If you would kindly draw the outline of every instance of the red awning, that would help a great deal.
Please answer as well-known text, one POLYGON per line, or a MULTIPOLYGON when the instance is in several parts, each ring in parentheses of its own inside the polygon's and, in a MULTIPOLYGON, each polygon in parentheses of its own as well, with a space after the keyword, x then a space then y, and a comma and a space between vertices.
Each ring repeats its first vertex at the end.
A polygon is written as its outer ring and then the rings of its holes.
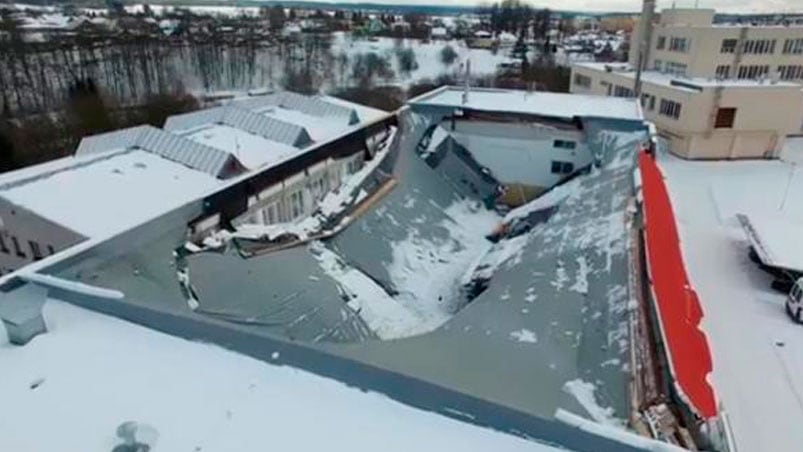
POLYGON ((706 377, 712 370, 712 361, 706 337, 699 327, 703 314, 697 295, 688 280, 681 252, 678 232, 669 196, 661 173, 653 159, 643 151, 639 157, 646 224, 645 237, 649 267, 660 323, 663 333, 676 386, 691 407, 703 418, 715 417, 717 413, 714 391, 706 377))

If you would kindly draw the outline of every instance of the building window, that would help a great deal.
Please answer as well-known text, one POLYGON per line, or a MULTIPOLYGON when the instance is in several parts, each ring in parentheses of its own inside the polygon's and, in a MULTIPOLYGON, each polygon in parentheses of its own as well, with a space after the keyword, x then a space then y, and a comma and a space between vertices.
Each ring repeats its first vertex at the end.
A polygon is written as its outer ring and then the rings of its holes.
POLYGON ((613 94, 616 97, 633 97, 635 94, 633 90, 627 87, 624 87, 619 85, 615 85, 614 89, 613 94))
POLYGON ((662 61, 658 59, 655 59, 653 63, 653 69, 660 72, 663 70, 662 61))
POLYGON ((647 93, 643 93, 642 96, 641 101, 642 107, 643 107, 651 111, 654 111, 655 107, 655 96, 647 93))
POLYGON ((716 67, 715 77, 719 79, 725 79, 729 78, 730 74, 730 65, 720 65, 716 67))
POLYGON ((748 66, 740 66, 738 71, 737 78, 740 79, 756 79, 765 76, 769 73, 769 65, 750 65, 748 66))
POLYGON ((26 257, 26 254, 25 254, 20 246, 18 239, 16 237, 12 236, 11 238, 13 247, 16 255, 19 257, 24 258, 26 257))
POLYGON ((780 80, 792 80, 803 79, 803 65, 784 65, 782 66, 778 66, 778 72, 780 80))
POLYGON ((45 256, 43 256, 40 248, 38 243, 36 241, 30 240, 29 239, 28 243, 31 253, 33 260, 38 261, 36 260, 40 260, 45 256))
POLYGON ((770 54, 774 53, 776 42, 776 40, 772 39, 758 39, 756 40, 750 40, 744 41, 743 46, 743 53, 748 54, 770 54))
POLYGON ((719 108, 717 112, 715 123, 715 128, 732 128, 733 126, 737 109, 735 108, 719 108))
POLYGON ((562 140, 558 139, 553 141, 553 148, 570 149, 575 149, 576 147, 576 142, 568 140, 562 140))
POLYGON ((690 39, 683 37, 672 37, 670 40, 668 50, 678 52, 684 52, 684 53, 688 51, 690 46, 690 39))
POLYGON ((0 251, 7 254, 9 253, 9 250, 7 246, 3 237, 4 232, 0 231, 0 251))
POLYGON ((360 170, 361 164, 360 160, 357 158, 354 159, 347 162, 347 174, 353 174, 360 170))
POLYGON ((670 117, 675 119, 679 119, 681 112, 681 104, 677 102, 665 99, 661 99, 659 109, 659 113, 664 116, 670 117))
POLYGON ((803 38, 798 38, 796 39, 787 39, 785 40, 782 53, 785 54, 803 54, 803 38))
POLYGON ((656 49, 658 50, 662 50, 665 48, 666 42, 666 37, 664 36, 658 36, 656 45, 656 49))
POLYGON ((687 71, 687 65, 685 64, 675 62, 671 61, 667 61, 665 67, 665 72, 677 76, 685 76, 687 71))
POLYGON ((574 169, 574 165, 572 162, 558 161, 552 161, 551 166, 551 172, 554 174, 571 174, 574 169))
POLYGON ((283 219, 281 215, 281 210, 278 202, 273 202, 263 209, 263 216, 265 224, 275 224, 283 222, 283 219))
POLYGON ((722 42, 720 53, 734 53, 737 45, 738 40, 736 39, 724 39, 722 42))
POLYGON ((585 88, 590 88, 591 86, 592 81, 591 77, 581 74, 580 75, 579 73, 574 75, 574 84, 577 86, 585 88))
POLYGON ((304 212, 303 191, 296 191, 291 194, 290 200, 291 214, 293 220, 301 216, 304 212))

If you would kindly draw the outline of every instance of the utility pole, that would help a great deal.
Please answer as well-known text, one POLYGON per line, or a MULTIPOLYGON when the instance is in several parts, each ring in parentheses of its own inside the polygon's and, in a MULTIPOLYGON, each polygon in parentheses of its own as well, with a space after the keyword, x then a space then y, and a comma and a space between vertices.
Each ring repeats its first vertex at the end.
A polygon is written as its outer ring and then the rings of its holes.
POLYGON ((642 74, 644 67, 649 61, 650 46, 653 26, 653 20, 655 9, 655 0, 643 0, 643 4, 641 16, 639 24, 639 41, 636 47, 638 53, 635 82, 634 85, 634 93, 636 98, 640 103, 642 87, 642 74))

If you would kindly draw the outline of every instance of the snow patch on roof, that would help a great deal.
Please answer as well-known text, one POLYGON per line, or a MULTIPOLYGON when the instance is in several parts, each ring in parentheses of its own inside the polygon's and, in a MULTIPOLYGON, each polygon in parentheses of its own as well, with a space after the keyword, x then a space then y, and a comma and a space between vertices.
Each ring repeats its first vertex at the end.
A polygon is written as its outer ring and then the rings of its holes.
MULTIPOLYGON (((491 243, 484 238, 484 234, 489 234, 500 220, 496 214, 483 208, 478 202, 469 200, 459 200, 443 210, 449 218, 440 225, 449 231, 449 236, 441 240, 427 240, 420 236, 417 228, 412 228, 405 239, 392 244, 392 261, 387 267, 387 271, 398 294, 396 298, 404 305, 429 321, 440 323, 447 321, 452 315, 447 304, 459 298, 460 283, 466 281, 468 277, 467 272, 473 271, 473 265, 491 249, 491 243)), ((397 221, 381 207, 376 214, 390 222, 397 221)))
POLYGON ((90 237, 112 234, 142 223, 199 197, 220 184, 216 178, 145 151, 138 150, 120 154, 82 166, 65 169, 31 183, 19 185, 0 191, 0 196, 85 236, 90 237))
POLYGON ((595 421, 605 425, 621 427, 625 425, 624 421, 615 417, 613 408, 607 407, 602 407, 599 403, 595 394, 596 390, 596 386, 592 383, 590 383, 578 378, 574 380, 569 381, 564 384, 564 391, 573 396, 581 405, 591 417, 595 421))
POLYGON ((299 152, 297 148, 261 137, 231 126, 219 124, 206 127, 184 136, 186 138, 195 142, 223 150, 235 156, 247 169, 255 169, 286 158, 299 152))
MULTIPOLYGON (((406 406, 382 396, 286 366, 269 364, 213 346, 180 339, 55 301, 47 301, 44 312, 50 330, 23 347, 0 347, 0 365, 3 371, 0 399, 10 408, 0 411, 0 451, 44 450, 73 450, 107 452, 120 443, 115 431, 124 420, 149 424, 158 434, 155 450, 177 451, 182 450, 224 451, 249 450, 267 439, 280 450, 330 450, 407 452, 413 450, 510 451, 557 451, 551 447, 406 406), (70 415, 79 406, 81 416, 70 415)), ((266 350, 267 355, 280 362, 280 350, 266 350)))

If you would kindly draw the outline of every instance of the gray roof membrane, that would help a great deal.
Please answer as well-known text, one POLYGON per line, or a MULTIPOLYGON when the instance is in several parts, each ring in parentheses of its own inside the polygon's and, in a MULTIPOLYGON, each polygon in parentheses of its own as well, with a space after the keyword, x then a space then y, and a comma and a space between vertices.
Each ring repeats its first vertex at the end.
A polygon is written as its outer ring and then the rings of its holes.
POLYGON ((575 186, 554 215, 525 235, 500 242, 495 249, 508 248, 487 289, 437 331, 417 337, 386 342, 375 341, 338 347, 334 351, 503 404, 550 419, 558 407, 578 413, 600 417, 593 407, 583 408, 570 391, 591 387, 598 404, 610 410, 611 417, 626 418, 627 356, 627 280, 625 210, 628 198, 632 191, 632 146, 639 136, 632 134, 605 135, 611 163, 571 182, 575 186))
POLYGON ((76 156, 96 154, 123 149, 141 149, 158 155, 164 158, 206 173, 218 178, 230 177, 244 169, 238 160, 233 156, 222 150, 197 143, 166 131, 147 125, 113 131, 86 137, 82 139, 76 151, 76 156))
POLYGON ((174 250, 184 244, 185 224, 164 229, 160 236, 120 256, 92 256, 62 271, 60 276, 123 291, 128 301, 190 316, 209 316, 237 324, 237 328, 312 344, 315 349, 356 360, 545 419, 551 425, 557 407, 613 424, 627 415, 627 332, 625 325, 628 304, 625 208, 633 191, 631 175, 637 142, 644 138, 644 132, 595 130, 586 137, 601 157, 602 166, 565 184, 566 194, 528 232, 493 243, 485 239, 490 221, 501 222, 503 218, 482 208, 479 198, 468 198, 440 174, 449 168, 432 168, 414 152, 431 121, 404 112, 400 146, 391 157, 398 185, 343 231, 324 244, 349 266, 359 270, 407 307, 426 302, 440 317, 434 332, 382 342, 345 303, 341 283, 325 272, 307 245, 244 260, 232 250, 222 254, 205 253, 188 256, 190 278, 199 298, 200 308, 192 313, 177 280, 174 250), (486 263, 492 274, 486 289, 469 303, 462 284, 475 266, 486 263), (600 408, 573 394, 590 390, 600 408), (411 282, 432 283, 430 291, 417 292, 411 282), (419 279, 404 280, 406 273, 419 279), (469 208, 458 212, 455 205, 469 208))

